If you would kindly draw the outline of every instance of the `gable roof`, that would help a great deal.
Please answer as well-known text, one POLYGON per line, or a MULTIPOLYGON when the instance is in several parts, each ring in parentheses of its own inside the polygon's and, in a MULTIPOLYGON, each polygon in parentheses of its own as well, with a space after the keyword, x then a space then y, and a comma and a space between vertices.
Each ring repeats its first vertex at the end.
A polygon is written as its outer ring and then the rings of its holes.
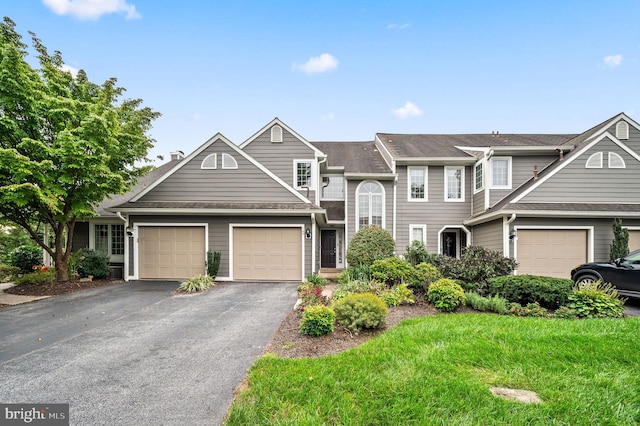
POLYGON ((312 142, 312 144, 327 155, 327 166, 330 168, 340 168, 344 171, 345 175, 354 174, 390 174, 392 171, 382 157, 373 141, 367 142, 312 142))
POLYGON ((325 154, 315 147, 305 139, 284 123, 280 119, 276 117, 270 122, 264 126, 259 130, 255 133, 248 139, 239 146, 241 150, 251 143, 273 126, 277 124, 278 125, 298 139, 301 142, 312 150, 314 151, 316 157, 325 157, 325 154))

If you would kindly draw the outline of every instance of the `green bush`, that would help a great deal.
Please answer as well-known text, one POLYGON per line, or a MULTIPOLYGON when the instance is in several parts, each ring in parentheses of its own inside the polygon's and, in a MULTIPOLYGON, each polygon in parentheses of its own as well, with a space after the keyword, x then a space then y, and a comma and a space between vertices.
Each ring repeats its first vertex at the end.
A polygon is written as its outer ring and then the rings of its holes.
POLYGON ((67 271, 69 278, 73 280, 77 279, 81 275, 78 271, 78 266, 81 259, 83 255, 83 250, 79 249, 71 254, 68 259, 67 266, 67 271))
POLYGON ((383 300, 371 293, 359 293, 346 296, 335 303, 333 307, 338 323, 357 335, 362 329, 377 328, 384 326, 386 321, 387 307, 383 300))
POLYGON ((498 314, 504 315, 509 313, 510 303, 505 299, 499 296, 495 296, 488 298, 473 292, 465 293, 466 304, 475 310, 485 312, 494 312, 498 314))
POLYGON ((351 294, 364 293, 368 292, 370 293, 377 294, 384 290, 385 287, 384 284, 374 280, 370 280, 366 281, 362 280, 353 280, 342 284, 338 284, 338 286, 332 297, 334 301, 342 298, 346 296, 351 294))
POLYGON ((216 252, 208 251, 207 254, 207 275, 214 279, 214 281, 218 274, 221 258, 221 252, 217 251, 216 252))
POLYGON ((550 315, 547 309, 541 306, 536 302, 532 303, 529 303, 525 306, 523 306, 518 303, 512 303, 509 310, 511 315, 515 316, 524 317, 549 317, 550 315))
POLYGON ((103 252, 91 249, 87 249, 82 251, 77 263, 77 271, 81 277, 85 277, 92 276, 97 279, 102 279, 108 277, 110 273, 109 262, 109 256, 103 252))
POLYGON ((443 277, 434 265, 426 263, 420 263, 413 268, 411 275, 408 279, 410 286, 420 290, 426 291, 431 283, 443 277))
POLYGON ((415 303, 415 298, 412 290, 408 288, 406 284, 400 284, 389 289, 385 289, 377 295, 385 302, 386 306, 393 307, 408 303, 410 304, 415 303))
POLYGON ((314 284, 318 286, 326 286, 329 282, 328 280, 316 274, 311 274, 306 277, 306 281, 314 284))
POLYGON ((501 252, 489 250, 478 246, 465 247, 459 259, 443 255, 439 255, 434 261, 440 272, 444 277, 460 280, 471 283, 485 283, 489 278, 511 274, 517 265, 514 259, 504 257, 501 252))
POLYGON ((329 307, 322 305, 313 305, 307 307, 304 311, 299 327, 300 333, 305 335, 314 336, 314 337, 329 334, 334 331, 335 312, 329 307))
POLYGON ((208 288, 215 286, 214 280, 211 276, 205 275, 198 275, 190 278, 186 281, 181 283, 179 289, 189 293, 197 292, 205 290, 208 288))
POLYGON ((362 281, 370 281, 372 278, 371 265, 360 265, 358 266, 350 266, 342 271, 337 278, 338 284, 346 284, 351 281, 355 280, 362 281))
POLYGON ((592 283, 583 283, 576 285, 573 291, 568 297, 568 301, 567 307, 575 309, 577 317, 588 318, 619 318, 624 316, 624 299, 620 299, 618 292, 615 287, 608 283, 602 283, 600 280, 592 283))
POLYGON ((22 275, 21 277, 15 280, 14 284, 17 286, 31 284, 39 285, 48 284, 52 283, 55 277, 55 271, 48 271, 46 272, 34 272, 22 275))
POLYGON ((373 278, 389 287, 406 282, 406 280, 410 278, 413 272, 413 267, 405 260, 395 257, 391 257, 389 258, 375 260, 371 266, 371 271, 373 278))
POLYGON ((8 254, 7 263, 11 266, 20 268, 20 273, 25 274, 31 273, 34 271, 33 267, 37 265, 43 265, 43 249, 37 246, 30 245, 26 245, 15 248, 8 254))
POLYGON ((306 310, 307 307, 317 305, 327 305, 330 299, 322 294, 323 288, 321 285, 311 281, 306 281, 299 285, 297 290, 300 301, 296 308, 297 312, 302 312, 306 310))
POLYGON ((579 317, 576 309, 565 306, 562 306, 555 311, 552 316, 553 318, 570 319, 578 319, 579 317))
POLYGON ((0 264, 0 282, 9 282, 15 280, 20 272, 20 268, 19 267, 0 264))
POLYGON ((423 242, 418 240, 415 240, 411 242, 411 244, 406 246, 406 250, 404 255, 404 259, 409 262, 413 267, 422 263, 432 264, 437 256, 436 254, 431 254, 427 252, 426 246, 423 242))
POLYGON ((445 278, 442 278, 431 284, 427 293, 427 300, 433 304, 436 309, 447 312, 453 311, 460 305, 465 303, 465 295, 463 289, 453 280, 445 278))
POLYGON ((391 234, 387 230, 375 225, 361 228, 353 237, 349 245, 346 255, 349 266, 372 265, 375 260, 388 258, 394 256, 395 246, 395 242, 391 234))
POLYGON ((518 275, 516 276, 505 276, 490 278, 487 282, 486 292, 490 295, 499 295, 510 301, 524 305, 537 302, 542 306, 549 309, 554 309, 565 304, 572 290, 573 284, 571 280, 567 279, 529 275, 518 275))

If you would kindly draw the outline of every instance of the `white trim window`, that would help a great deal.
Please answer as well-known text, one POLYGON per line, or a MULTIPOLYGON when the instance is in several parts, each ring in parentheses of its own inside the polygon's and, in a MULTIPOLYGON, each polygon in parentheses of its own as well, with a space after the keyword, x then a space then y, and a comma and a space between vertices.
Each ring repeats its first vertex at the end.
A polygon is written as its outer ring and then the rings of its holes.
POLYGON ((213 153, 204 158, 201 164, 201 169, 216 169, 217 167, 217 154, 213 153))
POLYGON ((408 167, 407 173, 408 177, 408 201, 428 201, 428 196, 427 190, 428 184, 428 167, 408 167))
POLYGON ((629 127, 628 123, 624 121, 621 121, 616 124, 616 137, 621 140, 628 140, 629 138, 629 127))
POLYGON ((283 142, 283 132, 282 127, 276 124, 271 129, 270 141, 273 143, 279 143, 283 142))
POLYGON ((345 199, 344 194, 344 176, 323 176, 322 179, 321 200, 328 201, 342 201, 345 199))
POLYGON ((357 216, 356 231, 361 228, 373 225, 384 227, 384 191, 381 184, 375 181, 367 181, 361 183, 356 191, 357 203, 357 216))
POLYGON ((608 152, 608 167, 611 168, 626 168, 626 165, 624 159, 618 154, 614 152, 608 152))
POLYGON ((124 224, 94 224, 93 234, 94 249, 110 256, 112 261, 124 261, 125 242, 124 224))
POLYGON ((411 224, 413 225, 409 225, 410 236, 410 240, 411 244, 412 242, 417 240, 423 242, 426 246, 426 237, 427 225, 417 225, 411 224))
POLYGON ((238 165, 237 162, 234 157, 229 154, 225 153, 222 153, 222 169, 238 169, 238 165))
POLYGON ((512 183, 511 177, 512 165, 512 157, 493 157, 491 160, 491 189, 511 189, 512 183))
POLYGON ((295 188, 300 190, 310 188, 308 189, 313 189, 313 160, 294 160, 294 182, 295 188))
POLYGON ((483 190, 484 188, 484 163, 482 162, 478 162, 474 167, 474 192, 478 192, 483 190))
POLYGON ((587 159, 587 160, 585 164, 585 168, 603 168, 603 153, 601 152, 597 152, 593 154, 587 159))
POLYGON ((445 188, 444 186, 445 201, 452 202, 463 202, 465 197, 464 190, 464 173, 465 169, 464 166, 446 166, 444 169, 444 180, 445 188))

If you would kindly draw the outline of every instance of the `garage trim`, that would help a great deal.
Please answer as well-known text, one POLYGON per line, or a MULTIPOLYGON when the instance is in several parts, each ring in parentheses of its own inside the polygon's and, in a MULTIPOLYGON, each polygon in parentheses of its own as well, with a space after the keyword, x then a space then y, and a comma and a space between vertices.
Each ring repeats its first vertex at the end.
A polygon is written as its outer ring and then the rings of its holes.
POLYGON ((229 275, 231 280, 234 281, 234 259, 235 255, 234 250, 234 228, 300 228, 301 252, 301 273, 300 280, 304 282, 305 272, 305 238, 304 236, 305 224, 276 224, 254 223, 229 223, 229 275))
MULTIPOLYGON (((134 223, 133 230, 133 242, 134 240, 133 249, 134 275, 128 278, 136 280, 139 279, 139 228, 144 227, 203 227, 205 234, 205 256, 209 249, 209 237, 208 223, 186 223, 182 222, 180 223, 168 222, 164 223, 142 222, 138 223, 134 223)), ((129 260, 128 257, 125 257, 125 268, 128 272, 129 268, 128 264, 129 260)))
MULTIPOLYGON (((625 228, 631 233, 636 234, 640 232, 640 226, 627 226, 623 228, 625 228)), ((640 249, 640 245, 639 247, 634 247, 632 244, 634 240, 633 238, 630 238, 630 248, 629 246, 630 251, 633 251, 637 249, 640 249)))
MULTIPOLYGON (((594 226, 530 226, 524 225, 516 226, 514 228, 516 233, 514 247, 514 252, 513 256, 516 260, 518 257, 518 251, 517 236, 518 230, 587 230, 587 262, 594 262, 594 226)), ((518 275, 518 269, 514 270, 514 275, 518 275)))

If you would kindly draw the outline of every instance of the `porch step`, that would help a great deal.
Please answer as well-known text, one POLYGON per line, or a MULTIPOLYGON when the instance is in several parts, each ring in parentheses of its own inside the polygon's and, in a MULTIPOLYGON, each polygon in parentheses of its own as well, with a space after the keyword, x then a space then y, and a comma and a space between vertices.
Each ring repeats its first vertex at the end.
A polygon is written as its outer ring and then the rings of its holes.
POLYGON ((319 276, 326 279, 333 280, 337 278, 343 270, 343 268, 321 268, 319 272, 319 276))

